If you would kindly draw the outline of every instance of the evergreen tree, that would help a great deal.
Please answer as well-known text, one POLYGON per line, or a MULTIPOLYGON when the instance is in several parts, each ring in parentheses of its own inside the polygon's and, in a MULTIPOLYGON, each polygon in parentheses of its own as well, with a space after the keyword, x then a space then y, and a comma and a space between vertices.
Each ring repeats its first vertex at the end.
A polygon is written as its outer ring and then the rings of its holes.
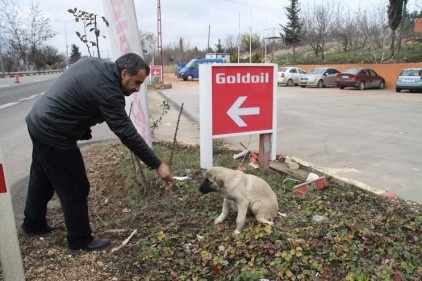
POLYGON ((279 35, 284 38, 285 44, 293 47, 293 55, 295 58, 295 51, 296 47, 300 44, 301 40, 301 36, 303 35, 303 24, 299 16, 300 10, 300 5, 298 0, 290 0, 290 6, 285 7, 286 13, 288 19, 288 23, 284 26, 280 24, 281 27, 284 33, 279 35))
POLYGON ((403 5, 407 3, 407 0, 389 0, 389 4, 387 8, 387 12, 388 16, 389 26, 392 32, 391 35, 391 43, 390 47, 391 55, 394 56, 395 48, 395 43, 396 31, 398 28, 402 19, 403 5))
POLYGON ((71 52, 69 62, 69 64, 72 64, 76 62, 81 58, 81 54, 79 50, 79 47, 74 44, 72 44, 71 47, 71 52))
POLYGON ((218 44, 215 45, 216 51, 216 53, 224 53, 224 49, 222 44, 221 43, 221 39, 218 39, 218 44))

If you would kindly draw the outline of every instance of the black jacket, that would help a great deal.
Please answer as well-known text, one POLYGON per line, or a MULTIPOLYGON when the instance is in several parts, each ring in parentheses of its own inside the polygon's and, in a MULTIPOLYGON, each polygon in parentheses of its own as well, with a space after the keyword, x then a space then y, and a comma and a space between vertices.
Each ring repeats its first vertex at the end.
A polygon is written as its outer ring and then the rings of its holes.
POLYGON ((52 146, 65 149, 77 147, 77 141, 91 138, 91 127, 105 121, 109 127, 130 150, 152 169, 156 168, 162 163, 135 128, 125 109, 125 97, 121 87, 121 78, 116 64, 97 58, 87 58, 79 61, 63 73, 55 82, 36 102, 32 110, 26 117, 26 121, 30 133, 39 140, 52 146))

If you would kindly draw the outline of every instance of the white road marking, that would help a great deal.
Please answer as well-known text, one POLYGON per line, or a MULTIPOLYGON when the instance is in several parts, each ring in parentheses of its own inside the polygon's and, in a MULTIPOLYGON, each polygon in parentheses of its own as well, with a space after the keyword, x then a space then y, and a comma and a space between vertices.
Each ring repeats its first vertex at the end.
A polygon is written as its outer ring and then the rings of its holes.
POLYGON ((44 92, 42 92, 39 94, 33 95, 29 97, 20 99, 16 102, 7 103, 3 105, 0 105, 0 109, 3 109, 20 103, 20 102, 33 99, 44 94, 44 92))
POLYGON ((7 103, 3 105, 0 105, 0 109, 3 109, 14 105, 20 103, 18 102, 10 102, 12 103, 7 103))

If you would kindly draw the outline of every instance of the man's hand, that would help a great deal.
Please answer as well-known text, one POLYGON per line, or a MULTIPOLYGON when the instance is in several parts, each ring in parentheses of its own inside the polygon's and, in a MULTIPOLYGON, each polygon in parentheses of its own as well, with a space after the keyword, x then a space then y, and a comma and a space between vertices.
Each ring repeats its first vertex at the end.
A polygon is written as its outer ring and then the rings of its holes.
POLYGON ((166 164, 162 163, 156 170, 157 173, 159 177, 163 180, 167 182, 173 180, 173 177, 168 166, 166 164))

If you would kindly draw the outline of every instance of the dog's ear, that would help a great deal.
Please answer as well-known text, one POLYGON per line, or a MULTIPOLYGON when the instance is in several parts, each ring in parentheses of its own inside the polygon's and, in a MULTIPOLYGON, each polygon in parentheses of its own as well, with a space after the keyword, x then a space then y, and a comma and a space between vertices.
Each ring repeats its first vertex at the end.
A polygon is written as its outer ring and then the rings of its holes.
POLYGON ((214 180, 218 186, 219 187, 224 187, 224 178, 222 174, 217 174, 214 178, 214 180))

